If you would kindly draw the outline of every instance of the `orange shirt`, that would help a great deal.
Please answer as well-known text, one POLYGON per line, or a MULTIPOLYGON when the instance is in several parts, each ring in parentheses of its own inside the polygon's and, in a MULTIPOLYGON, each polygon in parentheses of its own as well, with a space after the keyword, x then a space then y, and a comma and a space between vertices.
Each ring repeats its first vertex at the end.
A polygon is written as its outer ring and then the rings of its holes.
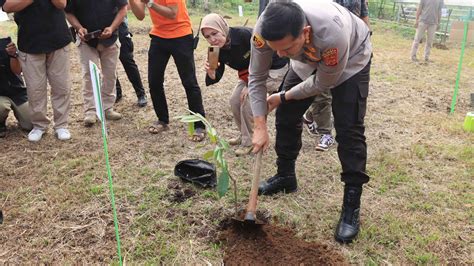
POLYGON ((192 30, 191 23, 186 6, 185 0, 154 0, 155 3, 161 5, 166 6, 170 6, 177 5, 178 8, 176 17, 174 19, 170 19, 162 16, 153 10, 149 9, 153 25, 150 34, 163 38, 167 38, 168 39, 182 37, 191 34, 192 30))

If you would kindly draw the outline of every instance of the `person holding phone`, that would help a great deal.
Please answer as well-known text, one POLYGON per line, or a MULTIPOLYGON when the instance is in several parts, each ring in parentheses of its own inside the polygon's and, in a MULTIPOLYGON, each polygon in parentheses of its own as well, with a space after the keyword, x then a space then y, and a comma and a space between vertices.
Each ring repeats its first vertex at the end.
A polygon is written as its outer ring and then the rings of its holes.
MULTIPOLYGON (((247 27, 230 27, 224 18, 217 14, 213 13, 205 16, 202 21, 201 26, 201 32, 204 37, 211 46, 209 52, 210 59, 206 62, 205 69, 207 74, 205 82, 207 87, 220 81, 224 73, 225 65, 237 71, 239 80, 234 89, 229 101, 235 122, 240 132, 238 136, 228 141, 232 145, 240 145, 240 147, 235 151, 236 155, 242 155, 249 154, 252 149, 253 119, 252 113, 248 96, 248 69, 250 61, 250 44, 252 36, 252 29, 247 27), (211 58, 215 60, 214 67, 210 62, 211 58)), ((274 54, 272 60, 271 69, 267 79, 266 88, 269 93, 277 91, 287 70, 287 59, 281 58, 274 54)))
POLYGON ((70 108, 70 95, 71 85, 70 72, 69 45, 72 39, 63 10, 66 5, 67 0, 7 0, 3 6, 4 12, 15 12, 14 19, 18 26, 18 45, 19 53, 18 58, 20 62, 27 88, 31 121, 34 127, 28 135, 28 140, 32 142, 40 141, 50 122, 47 116, 47 103, 48 99, 47 82, 51 85, 51 100, 53 112, 55 134, 59 140, 69 140, 71 135, 68 129, 68 120, 70 108))
POLYGON ((77 43, 79 51, 83 77, 84 119, 84 126, 89 127, 96 123, 96 111, 89 65, 89 60, 101 67, 102 76, 101 97, 103 104, 105 118, 109 120, 118 120, 122 118, 122 115, 113 109, 116 97, 116 71, 120 48, 120 43, 118 40, 118 28, 125 16, 127 11, 127 0, 69 0, 65 10, 68 22, 75 28, 79 39, 77 43))
MULTIPOLYGON (((158 120, 149 127, 149 132, 153 134, 159 134, 169 129, 169 117, 168 106, 164 90, 164 74, 170 57, 173 57, 182 83, 185 89, 188 102, 188 109, 205 117, 201 91, 196 78, 194 56, 194 41, 190 18, 186 6, 186 0, 130 0, 130 6, 135 16, 140 20, 145 19, 145 8, 149 8, 149 12, 153 24, 150 33, 151 40, 148 55, 148 77, 151 97, 158 120)), ((194 125, 195 131, 191 137, 191 141, 198 142, 204 140, 206 132, 203 122, 196 122, 194 125)))
POLYGON ((11 110, 17 119, 21 128, 25 130, 31 130, 33 126, 30 119, 29 108, 27 100, 27 91, 25 86, 21 77, 21 65, 18 59, 18 52, 15 44, 12 42, 10 37, 0 39, 0 138, 6 137, 6 120, 11 110))

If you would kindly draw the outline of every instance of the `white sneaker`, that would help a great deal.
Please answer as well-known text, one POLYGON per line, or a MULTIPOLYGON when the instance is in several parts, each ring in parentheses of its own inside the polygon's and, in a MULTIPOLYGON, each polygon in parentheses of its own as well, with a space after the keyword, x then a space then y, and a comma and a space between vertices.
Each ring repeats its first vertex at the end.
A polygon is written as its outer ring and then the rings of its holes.
POLYGON ((71 135, 68 129, 64 128, 59 128, 55 130, 56 134, 56 135, 59 140, 69 140, 71 139, 71 135))
POLYGON ((315 121, 309 120, 304 114, 303 116, 303 123, 305 126, 309 134, 313 136, 318 136, 319 134, 317 130, 317 123, 315 121))
POLYGON ((330 134, 324 134, 320 139, 320 140, 316 148, 316 150, 321 151, 327 151, 331 145, 332 146, 335 142, 335 141, 332 135, 330 134))
POLYGON ((37 128, 33 128, 28 135, 28 140, 31 142, 37 142, 41 140, 42 136, 45 132, 44 130, 37 128))

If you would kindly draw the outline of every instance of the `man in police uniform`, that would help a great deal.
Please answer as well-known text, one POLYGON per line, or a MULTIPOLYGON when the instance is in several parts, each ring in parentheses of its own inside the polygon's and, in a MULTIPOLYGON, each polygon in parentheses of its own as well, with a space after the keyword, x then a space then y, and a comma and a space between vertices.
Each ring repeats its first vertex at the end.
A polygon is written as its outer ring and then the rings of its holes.
POLYGON ((261 183, 259 189, 259 194, 268 195, 282 191, 289 193, 297 190, 297 182, 295 172, 295 162, 301 148, 302 116, 317 94, 330 90, 333 96, 332 105, 338 145, 338 153, 342 168, 341 178, 345 185, 341 216, 334 237, 340 242, 349 243, 357 236, 359 229, 359 220, 360 200, 363 184, 369 181, 369 177, 366 173, 366 165, 367 151, 364 133, 364 120, 369 83, 370 62, 372 49, 369 36, 369 29, 365 23, 340 5, 330 2, 316 2, 308 0, 286 1, 269 4, 259 19, 255 28, 252 43, 249 83, 249 90, 254 118, 254 133, 253 137, 254 153, 269 146, 269 138, 266 120, 266 114, 276 108, 276 135, 277 171, 276 175, 261 183), (265 82, 271 63, 272 50, 276 50, 279 55, 291 58, 291 67, 284 81, 281 93, 272 95, 266 98, 265 82))

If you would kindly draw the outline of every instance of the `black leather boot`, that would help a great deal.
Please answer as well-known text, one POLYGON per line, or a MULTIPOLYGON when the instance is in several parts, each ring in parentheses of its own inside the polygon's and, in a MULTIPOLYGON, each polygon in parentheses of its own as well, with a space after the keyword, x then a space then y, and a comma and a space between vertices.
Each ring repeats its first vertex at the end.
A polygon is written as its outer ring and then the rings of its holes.
POLYGON ((350 243, 357 237, 359 230, 360 225, 359 224, 360 200, 362 192, 362 186, 350 186, 346 185, 344 189, 344 196, 342 209, 340 218, 337 225, 335 233, 335 238, 338 242, 346 244, 346 243, 350 243))
POLYGON ((275 194, 279 192, 289 193, 297 191, 297 182, 295 172, 295 160, 291 160, 277 159, 277 163, 278 169, 276 176, 271 177, 267 180, 260 183, 258 193, 260 195, 270 195, 275 194))

